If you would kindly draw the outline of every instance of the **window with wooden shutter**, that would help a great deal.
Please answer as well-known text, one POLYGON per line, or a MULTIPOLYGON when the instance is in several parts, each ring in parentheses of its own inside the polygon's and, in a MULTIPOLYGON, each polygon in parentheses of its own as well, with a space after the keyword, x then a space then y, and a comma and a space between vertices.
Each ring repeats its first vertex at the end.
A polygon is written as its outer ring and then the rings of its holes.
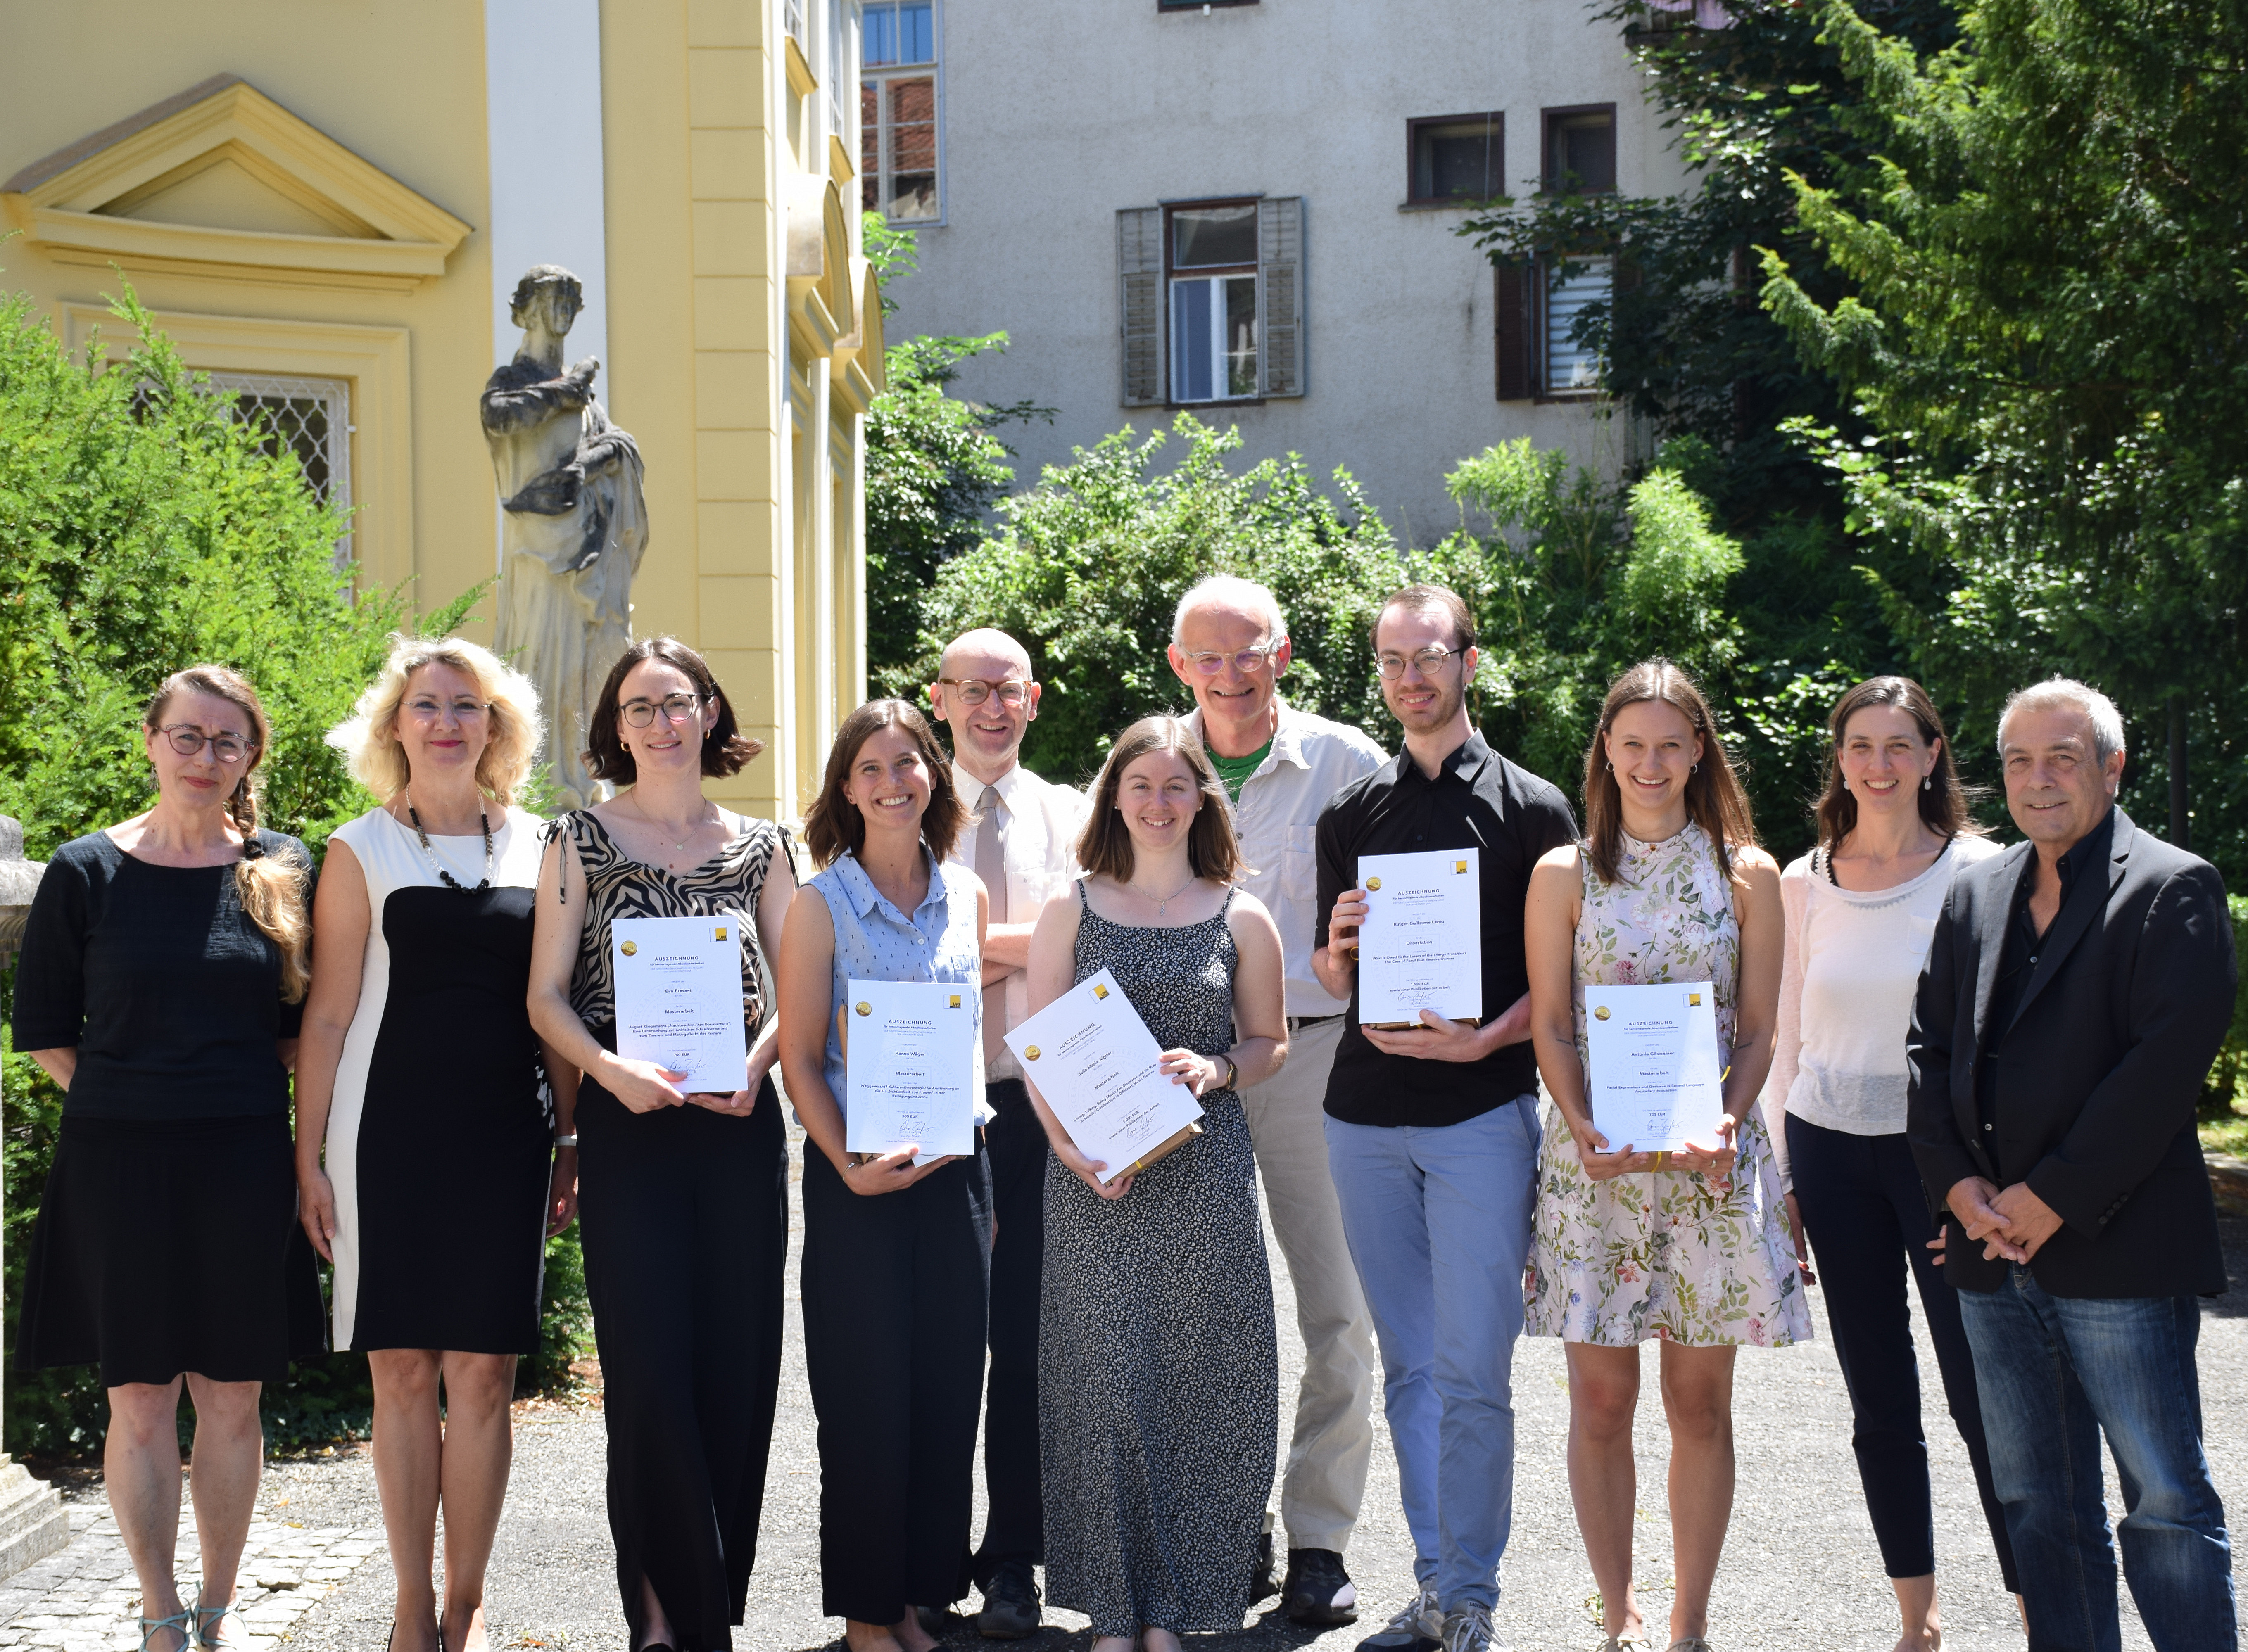
POLYGON ((1305 203, 1302 196, 1261 199, 1258 209, 1259 274, 1262 299, 1259 334, 1261 351, 1259 392, 1266 397, 1297 397, 1306 394, 1305 318, 1305 203))
POLYGON ((1534 335, 1531 309, 1535 265, 1511 259, 1496 264, 1495 339, 1497 399, 1503 401, 1532 400, 1536 379, 1529 349, 1534 335))
POLYGON ((1165 400, 1163 369, 1164 259, 1163 209, 1154 207, 1121 210, 1117 213, 1122 372, 1121 401, 1127 407, 1162 404, 1165 400))

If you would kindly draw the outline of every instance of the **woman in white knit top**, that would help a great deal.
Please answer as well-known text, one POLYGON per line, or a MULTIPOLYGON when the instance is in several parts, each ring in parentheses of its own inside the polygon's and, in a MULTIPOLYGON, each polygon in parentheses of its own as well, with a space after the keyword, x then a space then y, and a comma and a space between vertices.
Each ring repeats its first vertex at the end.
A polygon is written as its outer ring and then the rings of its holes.
POLYGON ((1820 846, 1785 869, 1781 881, 1785 944, 1776 1053, 1762 1101, 1798 1236, 1807 1235, 1825 1285, 1833 1339, 1854 1409, 1854 1443, 1870 1516, 1904 1622, 1897 1652, 1935 1652, 1942 1639, 1935 1587, 1932 1508, 1920 1386, 1906 1297, 1906 1274, 1916 1276, 1951 1414, 1967 1447, 2007 1588, 2019 1594, 2002 1510, 1993 1493, 1973 1366, 1956 1299, 1930 1244, 1938 1233, 1906 1139, 1907 1034, 1916 985, 1955 871, 1999 852, 1970 821, 1938 712, 1917 682, 1885 675, 1848 689, 1832 713, 1826 783, 1818 810, 1820 846))

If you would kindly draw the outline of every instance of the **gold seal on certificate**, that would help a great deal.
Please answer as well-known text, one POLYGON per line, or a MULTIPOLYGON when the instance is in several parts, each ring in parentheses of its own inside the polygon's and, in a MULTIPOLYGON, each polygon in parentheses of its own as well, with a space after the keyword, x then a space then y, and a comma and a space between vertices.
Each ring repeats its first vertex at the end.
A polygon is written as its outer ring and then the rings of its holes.
POLYGON ((1478 851, 1471 848, 1359 857, 1359 886, 1367 892, 1367 912, 1357 933, 1359 1022, 1366 1026, 1402 1027, 1418 1025, 1424 1009, 1452 1020, 1478 1021, 1483 1015, 1478 851))
POLYGON ((684 1093, 731 1095, 744 1087, 747 1042, 742 984, 743 958, 733 921, 703 917, 618 918, 612 922, 612 957, 618 1054, 687 1075, 676 1083, 684 1093))
POLYGON ((979 1087, 980 1026, 968 993, 949 984, 853 980, 847 984, 854 1011, 845 1039, 846 1152, 881 1155, 915 1146, 917 1161, 974 1152, 975 1099, 979 1087))
POLYGON ((1099 1175, 1105 1183, 1145 1166, 1184 1141, 1203 1113, 1191 1090, 1160 1072, 1162 1050, 1113 976, 1104 968, 1007 1033, 1004 1041, 1023 1060, 1038 1094, 1087 1160, 1106 1167, 1099 1175))
POLYGON ((1593 1125, 1608 1141, 1610 1150, 1677 1151, 1696 1137, 1705 1146, 1717 1142, 1716 1127, 1724 1109, 1712 984, 1696 983, 1584 986, 1589 1097, 1593 1125))

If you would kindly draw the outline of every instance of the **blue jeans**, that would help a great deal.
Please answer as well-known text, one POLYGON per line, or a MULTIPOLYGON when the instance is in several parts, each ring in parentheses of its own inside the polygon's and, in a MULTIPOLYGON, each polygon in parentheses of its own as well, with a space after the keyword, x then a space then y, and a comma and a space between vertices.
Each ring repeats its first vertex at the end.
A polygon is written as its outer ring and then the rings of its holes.
POLYGON ((1420 1587, 1433 1589, 1445 1611, 1470 1603, 1496 1607, 1498 1566, 1510 1533, 1515 1436, 1510 1363, 1525 1320, 1521 1279, 1530 1244, 1540 1128, 1529 1100, 1518 1100, 1448 1128, 1369 1127, 1325 1119, 1329 1159, 1349 1246, 1374 1322, 1384 1369, 1385 1402, 1420 1587))
POLYGON ((2115 1558, 2102 1493, 2101 1431, 2116 1461, 2127 1511, 2120 1528, 2124 1573, 2150 1639, 2159 1652, 2214 1652, 2236 1647, 2236 1616, 2228 1532, 2203 1449, 2196 1354, 2200 1307, 2193 1296, 2134 1299, 2053 1298, 2018 1265, 1996 1292, 1959 1291, 1961 1313, 1973 1353, 1997 1493, 2005 1507, 2029 1617, 2032 1652, 2113 1652, 2120 1644, 2115 1558))

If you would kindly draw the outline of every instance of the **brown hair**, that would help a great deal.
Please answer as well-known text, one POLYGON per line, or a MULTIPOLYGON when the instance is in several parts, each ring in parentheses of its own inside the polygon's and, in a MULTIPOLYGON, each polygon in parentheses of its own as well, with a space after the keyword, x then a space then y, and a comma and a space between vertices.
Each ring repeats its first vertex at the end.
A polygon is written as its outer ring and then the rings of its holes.
POLYGON ((1463 651, 1477 645, 1477 633, 1471 612, 1464 600, 1448 587, 1424 582, 1406 586, 1388 595, 1377 609, 1368 630, 1369 643, 1379 653, 1378 633, 1382 620, 1393 607, 1403 607, 1414 613, 1443 618, 1454 630, 1456 650, 1463 651))
POLYGON ((901 728, 913 738, 930 774, 930 799, 922 820, 921 837, 938 861, 947 859, 967 823, 967 812, 957 794, 949 762, 937 741, 932 724, 916 706, 899 698, 868 701, 852 712, 838 730, 829 752, 819 792, 803 817, 805 841, 820 867, 830 866, 846 852, 857 853, 864 845, 866 830, 863 814, 844 795, 853 764, 867 741, 883 729, 901 728))
POLYGON ((268 855, 258 834, 259 799, 257 772, 271 744, 271 724, 253 687, 244 676, 225 666, 205 663, 175 672, 162 682, 149 702, 142 723, 147 730, 160 733, 162 716, 173 696, 194 692, 222 700, 241 710, 250 723, 250 748, 244 757, 243 774, 224 804, 243 838, 243 856, 235 867, 236 886, 242 906, 255 925, 279 948, 283 1000, 293 1004, 302 1000, 309 985, 311 929, 308 897, 309 867, 293 854, 268 855))
POLYGON ((1189 867, 1196 876, 1230 883, 1244 872, 1228 798, 1194 729, 1181 718, 1159 715, 1140 719, 1118 737, 1094 785, 1090 814, 1075 848, 1078 860, 1087 873, 1128 882, 1135 864, 1134 847, 1117 805, 1122 775, 1130 764, 1152 751, 1169 751, 1182 758, 1196 778, 1201 804, 1188 837, 1189 867))
POLYGON ((1632 667, 1612 682, 1603 703, 1600 722, 1587 752, 1584 792, 1587 812, 1586 851, 1603 883, 1614 884, 1619 877, 1622 820, 1621 790, 1606 751, 1606 739, 1619 713, 1628 705, 1661 700, 1683 714, 1703 742, 1703 754, 1688 780, 1684 794, 1689 819, 1708 834, 1722 869, 1730 879, 1732 873, 1731 851, 1758 844, 1750 805, 1716 727, 1707 701, 1689 675, 1666 659, 1657 657, 1632 667))
POLYGON ((1824 789, 1815 808, 1820 843, 1831 850, 1840 843, 1857 824, 1858 804, 1843 780, 1839 757, 1850 718, 1861 710, 1877 706, 1899 706, 1912 718, 1924 744, 1940 744, 1938 760, 1917 800, 1920 817, 1933 831, 1948 839, 1983 832, 1968 812, 1971 792, 1958 778, 1951 749, 1939 711, 1920 683, 1901 675, 1882 675, 1863 681, 1846 691, 1836 703, 1828 720, 1830 741, 1826 764, 1824 789))
POLYGON ((636 780, 636 764, 619 735, 620 696, 624 679, 637 664, 655 659, 674 666, 689 678, 700 696, 718 707, 718 716, 702 743, 701 773, 707 777, 731 777, 764 749, 761 741, 739 734, 735 712, 701 654, 667 634, 634 641, 610 671, 592 714, 583 758, 592 778, 627 785, 636 780))

